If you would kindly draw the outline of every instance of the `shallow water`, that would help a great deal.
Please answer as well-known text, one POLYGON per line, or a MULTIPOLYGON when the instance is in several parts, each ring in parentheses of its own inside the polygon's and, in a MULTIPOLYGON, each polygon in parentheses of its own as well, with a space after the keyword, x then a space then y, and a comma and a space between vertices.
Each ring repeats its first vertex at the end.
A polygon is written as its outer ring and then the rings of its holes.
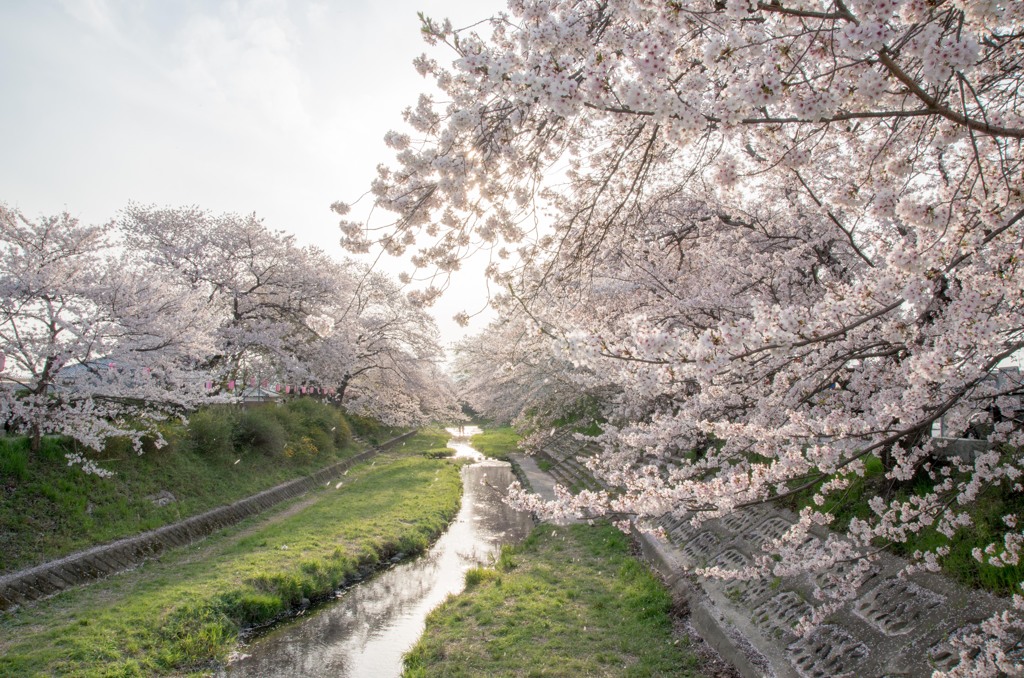
POLYGON ((479 428, 466 426, 462 434, 458 428, 448 429, 454 437, 448 445, 456 450, 456 456, 478 460, 462 469, 464 490, 461 510, 454 522, 425 555, 396 566, 379 575, 348 590, 337 599, 257 639, 243 649, 242 655, 227 666, 220 676, 286 677, 315 676, 380 678, 401 675, 402 657, 421 635, 426 615, 449 595, 463 590, 466 570, 491 561, 502 544, 518 542, 534 527, 529 515, 509 509, 501 500, 513 478, 509 464, 485 459, 468 444, 468 436, 479 432, 479 428))

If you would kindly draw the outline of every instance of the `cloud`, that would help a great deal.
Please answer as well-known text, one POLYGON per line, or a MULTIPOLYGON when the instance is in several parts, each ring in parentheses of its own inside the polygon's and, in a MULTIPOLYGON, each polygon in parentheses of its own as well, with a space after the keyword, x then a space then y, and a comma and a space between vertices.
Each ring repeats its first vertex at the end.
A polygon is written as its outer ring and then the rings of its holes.
POLYGON ((244 125, 257 130, 268 126, 278 130, 309 129, 311 122, 306 103, 310 94, 310 83, 300 66, 298 34, 285 5, 277 3, 228 3, 214 7, 213 12, 195 13, 188 17, 178 34, 173 37, 171 78, 181 90, 183 95, 200 106, 208 107, 207 118, 232 127, 244 125))

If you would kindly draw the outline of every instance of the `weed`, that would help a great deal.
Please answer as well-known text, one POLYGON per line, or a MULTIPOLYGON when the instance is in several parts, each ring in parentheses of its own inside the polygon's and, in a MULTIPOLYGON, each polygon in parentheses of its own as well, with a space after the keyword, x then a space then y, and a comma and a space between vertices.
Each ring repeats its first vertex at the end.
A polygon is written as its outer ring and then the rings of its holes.
POLYGON ((473 436, 469 441, 472 446, 486 456, 507 461, 509 454, 518 451, 518 443, 521 437, 512 427, 499 427, 501 428, 488 429, 481 433, 473 436))
POLYGON ((644 566, 628 555, 629 541, 611 526, 555 528, 545 524, 519 546, 503 548, 497 569, 475 568, 466 573, 466 591, 451 598, 429 615, 425 634, 405 657, 405 677, 490 675, 495 676, 560 675, 693 676, 697 660, 683 646, 672 643, 671 600, 666 590, 644 566), (499 566, 514 559, 513 567, 499 566))
POLYGON ((0 476, 17 481, 24 480, 27 476, 29 452, 29 440, 23 437, 15 438, 1 437, 0 442, 0 476))

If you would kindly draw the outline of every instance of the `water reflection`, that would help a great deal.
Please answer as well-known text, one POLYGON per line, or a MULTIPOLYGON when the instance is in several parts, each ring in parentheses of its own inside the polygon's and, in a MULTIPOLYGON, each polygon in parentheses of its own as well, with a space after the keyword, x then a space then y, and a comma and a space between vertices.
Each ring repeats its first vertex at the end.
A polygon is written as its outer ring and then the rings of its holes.
POLYGON ((508 463, 486 460, 468 445, 468 437, 480 431, 467 425, 461 433, 455 428, 449 446, 455 448, 457 456, 481 460, 462 469, 464 492, 461 510, 453 524, 424 556, 395 567, 345 593, 341 598, 268 634, 244 648, 245 656, 231 663, 220 675, 225 676, 295 676, 370 677, 398 676, 401 672, 401 658, 423 632, 425 616, 449 595, 463 590, 465 570, 490 561, 501 545, 521 540, 532 528, 530 517, 507 507, 501 499, 513 477, 508 463))

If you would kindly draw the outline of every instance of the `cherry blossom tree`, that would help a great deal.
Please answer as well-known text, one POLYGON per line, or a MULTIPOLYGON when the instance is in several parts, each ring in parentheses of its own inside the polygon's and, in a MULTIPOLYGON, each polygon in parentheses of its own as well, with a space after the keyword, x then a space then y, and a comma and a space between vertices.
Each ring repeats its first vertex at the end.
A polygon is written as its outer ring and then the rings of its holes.
POLYGON ((457 388, 461 399, 486 418, 499 423, 515 423, 525 430, 548 429, 555 421, 573 416, 573 409, 592 397, 584 389, 577 370, 552 341, 529 319, 509 308, 506 316, 495 321, 482 332, 461 342, 456 348, 454 367, 457 388))
MULTIPOLYGON (((0 391, 0 417, 7 428, 28 433, 37 452, 42 434, 64 434, 95 450, 110 436, 128 436, 139 450, 144 434, 155 432, 153 424, 170 416, 180 416, 206 398, 190 367, 210 349, 208 329, 202 301, 190 291, 118 257, 113 247, 111 225, 88 226, 66 213, 33 221, 0 204, 0 348, 5 356, 4 386, 0 391)), ((82 455, 73 452, 68 460, 98 474, 104 471, 82 455)))
MULTIPOLYGON (((866 564, 881 545, 899 543, 929 525, 948 536, 971 523, 968 509, 988 486, 1021 492, 1020 380, 996 378, 1001 367, 1024 348, 1024 201, 1021 164, 1024 3, 962 0, 673 0, 512 0, 485 35, 424 19, 427 41, 449 45, 456 60, 447 68, 424 56, 415 65, 445 93, 444 103, 425 95, 405 115, 411 131, 388 134, 397 162, 382 167, 372 192, 397 220, 380 225, 341 221, 343 243, 357 250, 377 245, 396 255, 411 250, 413 266, 453 271, 468 252, 485 245, 496 254, 489 272, 544 338, 549 354, 573 363, 578 387, 607 392, 602 452, 592 469, 619 492, 575 502, 573 510, 642 518, 671 513, 703 519, 811 489, 816 503, 748 576, 829 570, 851 558, 866 564), (905 499, 894 493, 871 500, 872 515, 811 549, 803 542, 809 529, 832 521, 825 509, 876 458, 893 486, 925 478, 933 491, 905 499), (937 420, 959 433, 978 415, 992 419, 991 450, 969 461, 944 456, 930 433, 937 420)), ((988 564, 1017 563, 1022 539, 1017 516, 1007 515, 1007 536, 977 555, 988 564)), ((972 661, 982 672, 999 666, 998 633, 1021 623, 1011 618, 989 624, 995 630, 972 661)), ((936 569, 947 546, 915 554, 913 567, 936 569)), ((854 569, 831 590, 840 601, 854 596, 854 569)))
POLYGON ((269 230, 255 215, 214 215, 197 208, 163 209, 133 205, 123 211, 120 224, 126 235, 127 248, 155 269, 176 277, 205 296, 210 310, 220 319, 216 347, 205 366, 217 382, 272 378, 302 382, 315 380, 309 355, 309 345, 317 343, 326 327, 325 310, 337 300, 339 282, 347 278, 337 264, 321 251, 297 246, 294 236, 269 230))
POLYGON ((161 209, 131 205, 123 214, 119 224, 125 230, 127 246, 154 268, 176 278, 205 296, 210 311, 219 319, 216 347, 206 362, 206 369, 221 383, 275 380, 329 393, 346 408, 396 424, 417 425, 436 417, 448 418, 456 404, 443 379, 433 373, 443 356, 434 321, 423 309, 411 303, 400 287, 386 276, 351 261, 338 262, 317 248, 297 246, 294 236, 269 230, 256 216, 214 215, 197 208, 161 209))
POLYGON ((439 370, 444 357, 434 319, 419 306, 413 303, 400 285, 385 275, 351 262, 348 269, 355 281, 340 300, 334 324, 337 329, 328 341, 336 348, 337 358, 331 361, 339 398, 348 410, 372 416, 394 425, 419 425, 436 420, 447 421, 459 418, 457 402, 448 377, 439 370))

